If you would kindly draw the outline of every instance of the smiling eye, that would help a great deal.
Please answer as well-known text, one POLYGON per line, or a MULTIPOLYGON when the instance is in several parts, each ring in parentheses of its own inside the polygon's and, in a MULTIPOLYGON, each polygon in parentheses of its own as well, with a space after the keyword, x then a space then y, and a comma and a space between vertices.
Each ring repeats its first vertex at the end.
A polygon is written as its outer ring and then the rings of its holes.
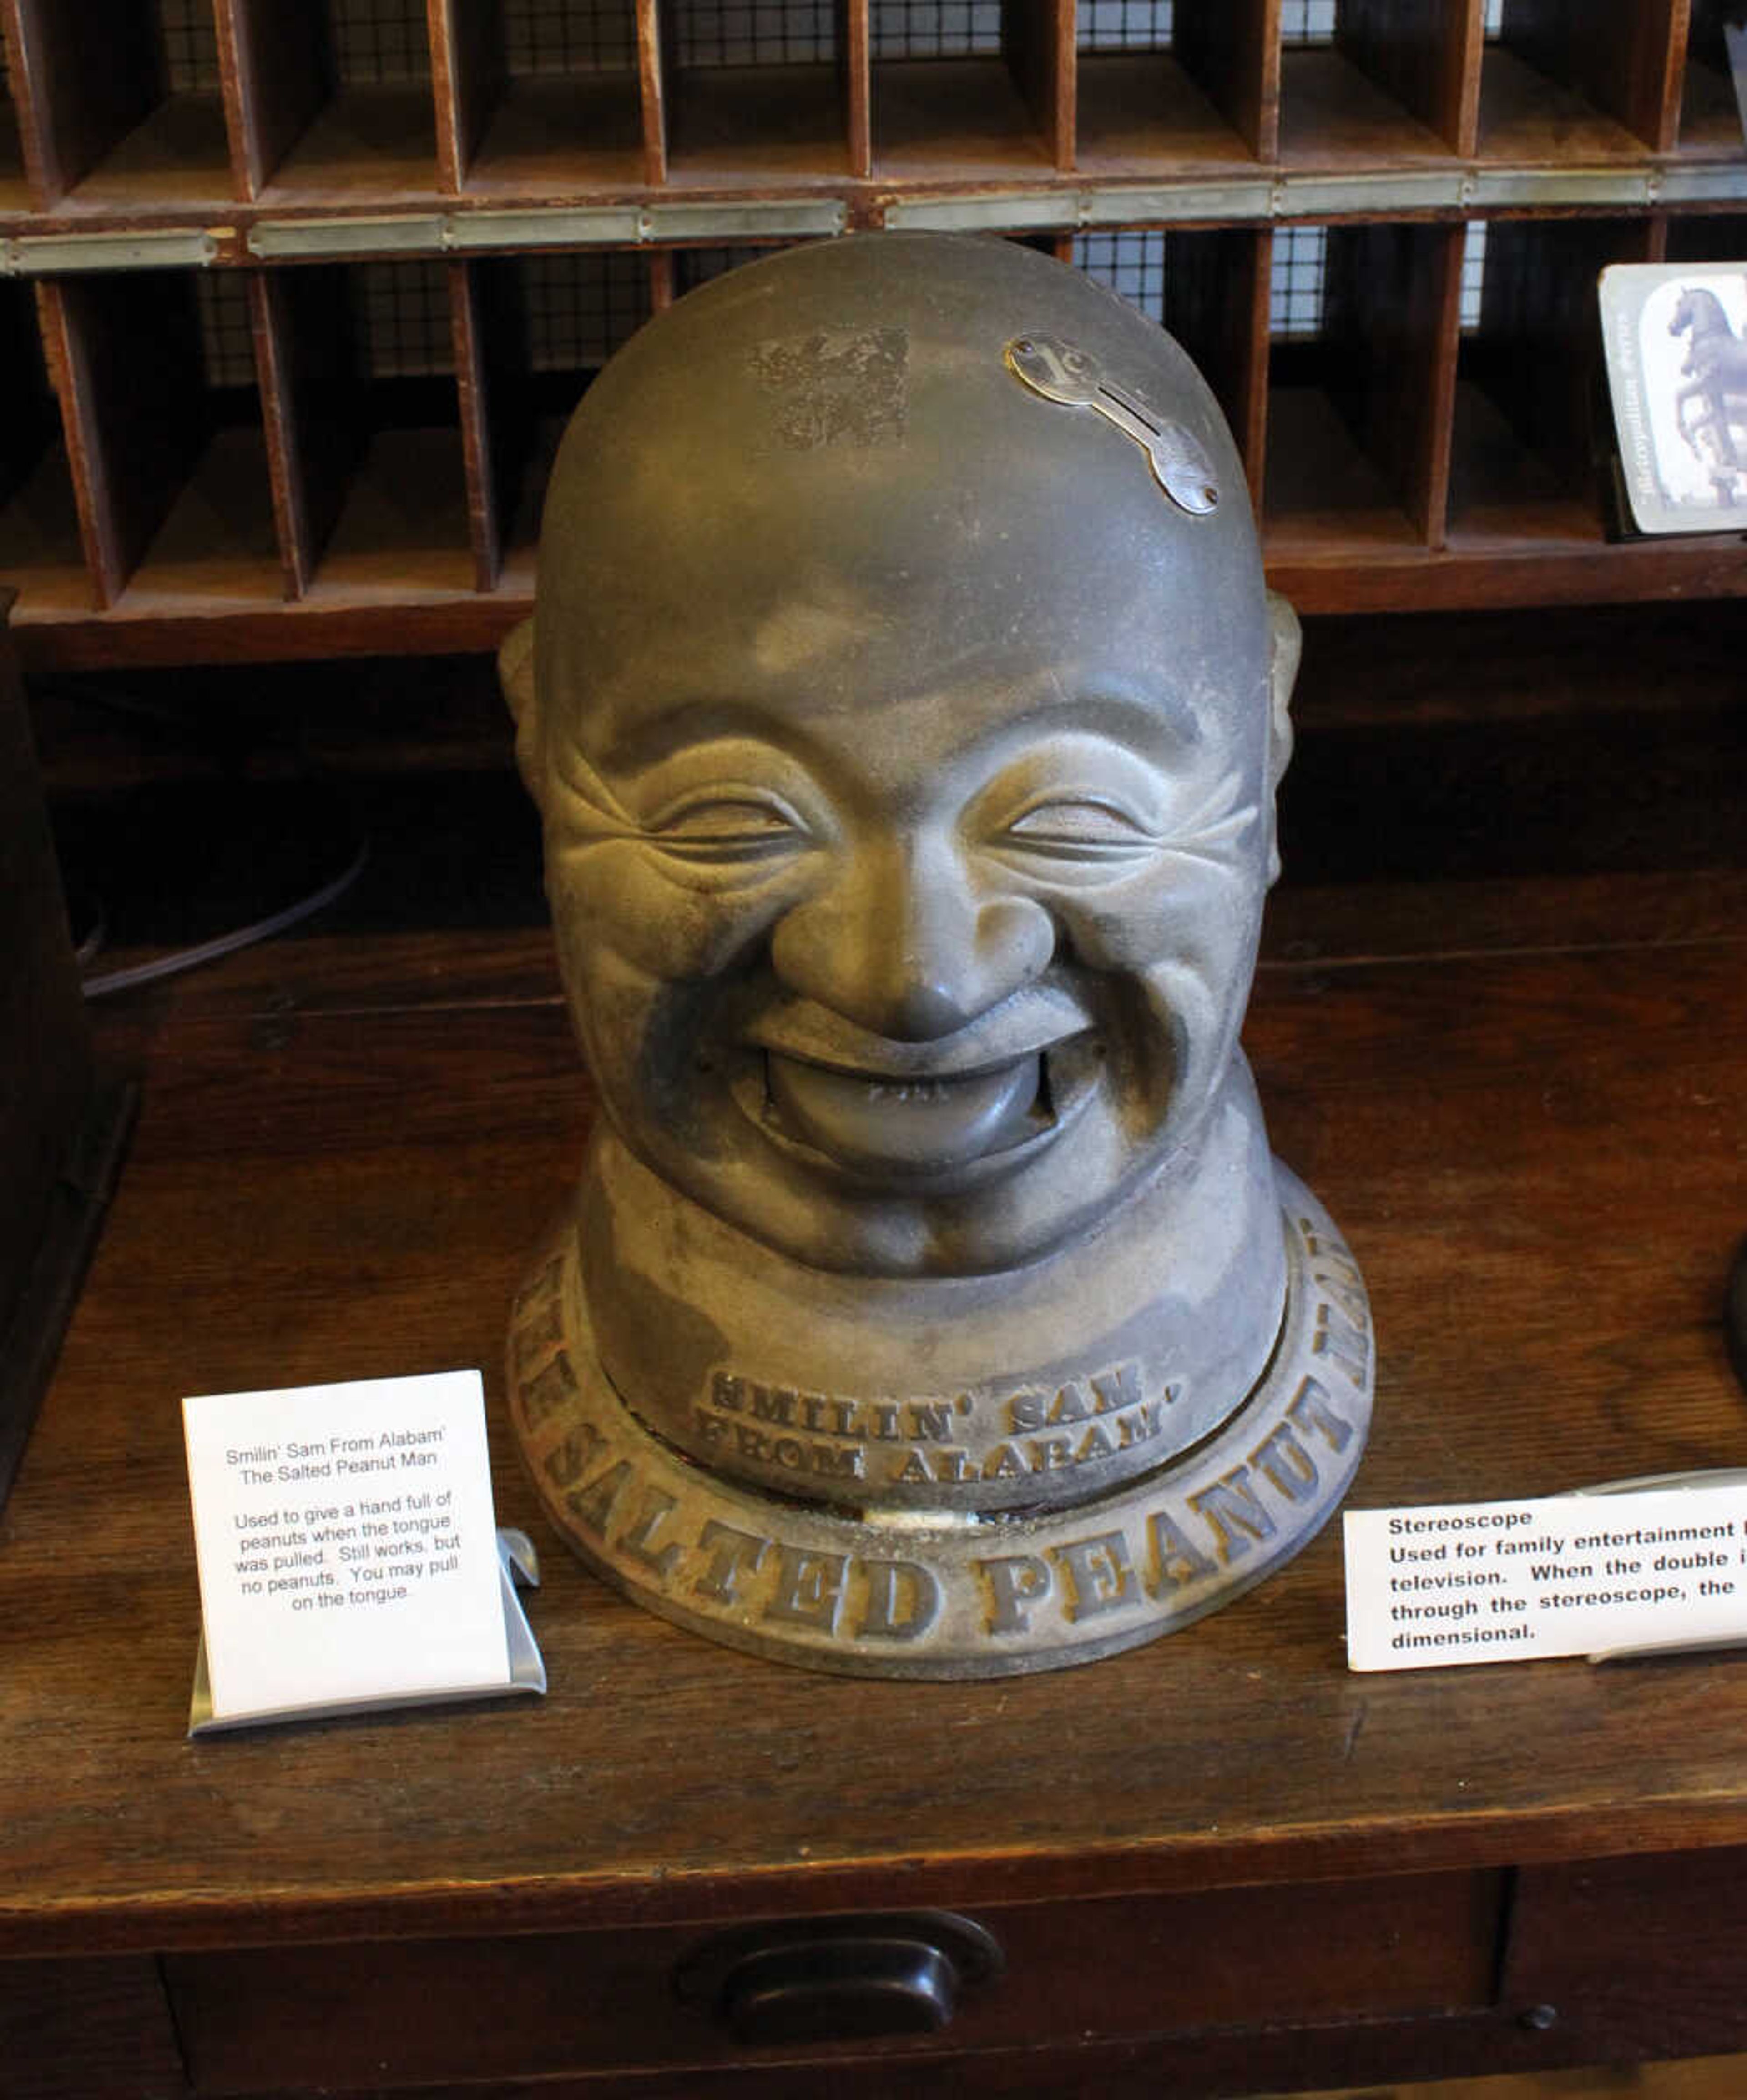
POLYGON ((1143 824, 1113 804, 1090 798, 1062 798, 1036 805, 1005 827, 1003 841, 1035 853, 1081 859, 1122 858, 1155 849, 1159 841, 1143 824))
POLYGON ((808 835, 798 816, 772 797, 722 795, 691 801, 663 814, 647 828, 648 839, 663 850, 681 857, 721 860, 758 858, 793 849, 806 843, 808 835))

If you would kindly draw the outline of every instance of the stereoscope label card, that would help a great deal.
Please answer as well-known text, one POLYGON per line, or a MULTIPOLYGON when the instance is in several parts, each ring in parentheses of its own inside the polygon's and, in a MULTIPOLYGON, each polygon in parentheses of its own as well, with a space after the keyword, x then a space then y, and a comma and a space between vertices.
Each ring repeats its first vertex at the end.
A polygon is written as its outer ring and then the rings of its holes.
POLYGON ((1601 273, 1600 310, 1623 483, 1636 526, 1644 533, 1747 532, 1747 262, 1682 265, 1617 265, 1601 273))
POLYGON ((188 1399, 183 1404, 207 1659, 215 1718, 219 1722, 501 1690, 510 1679, 480 1374, 472 1371, 188 1399))
POLYGON ((1740 1484, 1345 1513, 1348 1667, 1369 1671, 1716 1645, 1747 1639, 1747 1485, 1740 1484))

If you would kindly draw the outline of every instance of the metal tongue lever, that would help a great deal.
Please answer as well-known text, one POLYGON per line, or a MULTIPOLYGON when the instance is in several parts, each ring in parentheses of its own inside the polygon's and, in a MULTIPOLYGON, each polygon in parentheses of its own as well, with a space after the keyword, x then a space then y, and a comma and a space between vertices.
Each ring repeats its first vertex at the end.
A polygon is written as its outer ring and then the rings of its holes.
POLYGON ((1095 357, 1059 338, 1027 335, 1013 339, 1006 346, 1006 363, 1021 382, 1044 398, 1064 405, 1091 408, 1139 445, 1147 455, 1158 483, 1179 507, 1192 514, 1205 515, 1214 510, 1219 499, 1210 462, 1196 440, 1179 426, 1159 418, 1134 396, 1109 383, 1095 357))

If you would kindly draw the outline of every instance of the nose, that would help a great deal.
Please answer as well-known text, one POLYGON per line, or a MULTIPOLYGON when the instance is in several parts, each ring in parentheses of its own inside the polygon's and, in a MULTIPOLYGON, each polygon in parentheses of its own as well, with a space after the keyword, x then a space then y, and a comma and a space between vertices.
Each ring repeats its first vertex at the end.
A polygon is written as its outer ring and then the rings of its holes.
POLYGON ((829 885, 788 911, 773 932, 771 951, 776 975, 787 988, 887 1039, 918 1043, 949 1035, 1039 974, 1048 964, 1055 946, 1053 924, 1042 906, 1024 897, 980 897, 962 857, 949 843, 897 837, 871 841, 850 852, 829 885))

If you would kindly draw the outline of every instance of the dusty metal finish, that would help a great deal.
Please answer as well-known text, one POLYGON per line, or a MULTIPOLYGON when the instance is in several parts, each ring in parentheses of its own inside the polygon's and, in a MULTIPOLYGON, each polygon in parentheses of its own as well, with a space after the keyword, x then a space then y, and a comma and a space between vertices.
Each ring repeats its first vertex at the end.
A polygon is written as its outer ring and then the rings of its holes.
MULTIPOLYGON (((1299 1551, 1340 1503, 1364 1448, 1372 1396, 1369 1322, 1359 1272, 1324 1210, 1284 1168, 1277 1171, 1290 1284, 1285 1324, 1267 1374, 1223 1428, 1191 1455, 1087 1502, 979 1519, 845 1513, 745 1489, 681 1458, 622 1405, 594 1359, 574 1233, 566 1220, 553 1233, 520 1301, 511 1335, 512 1412, 535 1481, 553 1522, 605 1579, 661 1616, 729 1644, 840 1674, 945 1679, 1017 1674, 1097 1659, 1189 1624, 1251 1587, 1299 1551)), ((1086 1436, 1102 1418, 1079 1412, 1084 1394, 1037 1394, 1043 1427, 1011 1436, 1024 1464, 1042 1445, 1086 1436)), ((937 1460, 940 1446, 909 1445, 937 1460)))
MULTIPOLYGON (((1046 1568, 1096 1531, 1260 1462, 1311 1367, 1280 1383, 1318 1305, 1237 1040, 1273 856, 1273 791, 1288 752, 1297 624, 1263 578, 1240 465, 1216 405, 1177 344, 1077 272, 997 240, 890 235, 796 250, 719 279, 635 337, 591 389, 559 452, 544 521, 535 621, 503 653, 524 770, 542 811, 559 961, 602 1111, 564 1239, 568 1287, 529 1299, 514 1344, 524 1444, 571 1542, 658 1610, 744 1643, 733 1617, 699 1609, 683 1563, 712 1523, 791 1547, 880 1561, 892 1533, 939 1539, 916 1563, 946 1591, 997 1533, 1046 1568), (619 1509, 596 1537, 590 1454, 682 1498, 697 1536, 669 1553, 619 1509)), ((794 1642, 761 1625, 758 1643, 820 1666, 904 1674, 997 1673, 1081 1659, 1198 1616, 1294 1550, 1329 1513, 1364 1440, 1364 1376, 1341 1408, 1342 1440, 1267 1515, 1267 1544, 1156 1593, 1090 1641, 1039 1611, 1001 1645, 974 1635, 970 1591, 923 1648, 829 1630, 794 1642)), ((1342 1317, 1369 1353, 1363 1289, 1342 1255, 1342 1317)))

